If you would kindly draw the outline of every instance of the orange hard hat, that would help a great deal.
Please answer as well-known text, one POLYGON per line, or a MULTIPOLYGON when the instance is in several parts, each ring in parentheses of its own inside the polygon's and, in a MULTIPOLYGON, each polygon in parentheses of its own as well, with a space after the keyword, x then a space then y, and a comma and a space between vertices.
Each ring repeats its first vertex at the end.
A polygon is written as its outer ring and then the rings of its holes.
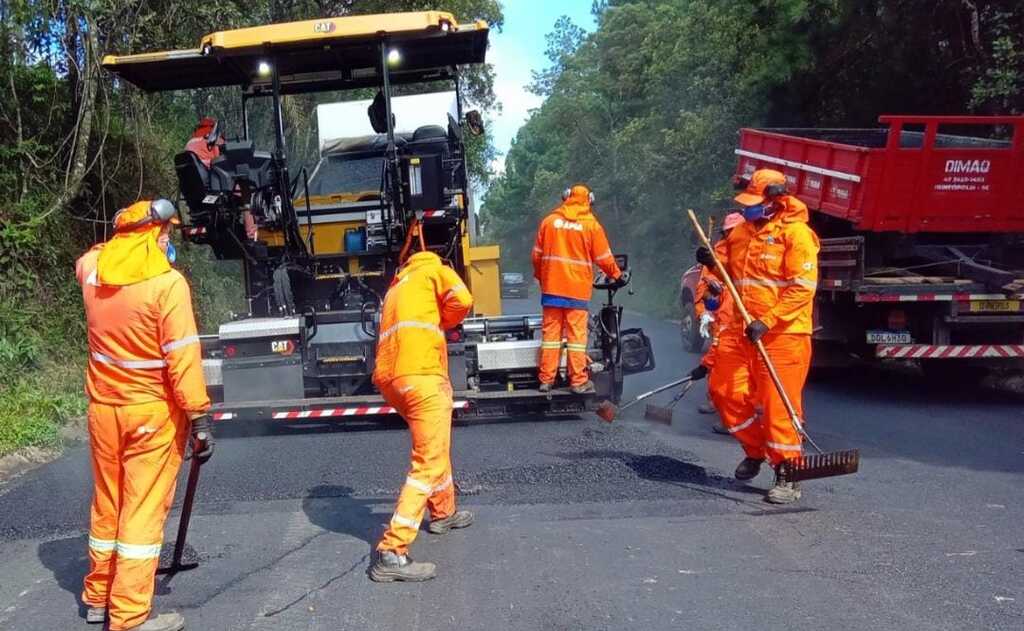
POLYGON ((745 221, 742 213, 736 212, 727 214, 723 221, 722 228, 723 231, 729 231, 745 221))
POLYGON ((769 186, 781 185, 783 191, 786 184, 786 176, 782 173, 778 171, 770 169, 758 169, 751 175, 749 183, 744 191, 735 196, 734 200, 742 206, 753 206, 764 203, 767 197, 777 196, 765 192, 769 186))

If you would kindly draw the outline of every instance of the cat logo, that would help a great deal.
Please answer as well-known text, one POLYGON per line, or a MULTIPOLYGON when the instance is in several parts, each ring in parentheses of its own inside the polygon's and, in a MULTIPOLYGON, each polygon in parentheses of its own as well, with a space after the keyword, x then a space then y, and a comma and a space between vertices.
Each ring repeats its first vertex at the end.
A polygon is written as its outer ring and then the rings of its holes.
POLYGON ((336 27, 335 23, 331 21, 320 21, 315 23, 313 27, 314 33, 321 34, 327 34, 335 32, 336 27))
POLYGON ((293 354, 295 350, 295 344, 290 340, 273 340, 271 343, 271 351, 280 355, 289 356, 293 354))

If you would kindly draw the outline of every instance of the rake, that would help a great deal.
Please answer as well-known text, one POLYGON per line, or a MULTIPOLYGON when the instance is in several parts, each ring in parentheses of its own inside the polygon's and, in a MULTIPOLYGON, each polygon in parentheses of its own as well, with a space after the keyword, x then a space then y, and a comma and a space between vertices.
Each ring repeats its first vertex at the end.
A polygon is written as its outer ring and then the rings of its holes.
MULTIPOLYGON (((192 514, 194 500, 202 464, 196 457, 193 449, 185 493, 174 547, 169 565, 162 564, 157 570, 157 574, 172 576, 180 572, 187 571, 197 568, 199 564, 197 559, 191 559, 183 564, 183 559, 186 552, 190 547, 185 544, 192 514)), ((161 554, 161 561, 164 561, 165 554, 161 554)))
MULTIPOLYGON (((758 340, 755 345, 777 391, 785 406, 793 427, 818 453, 785 460, 780 466, 779 475, 784 481, 792 482, 851 474, 859 470, 859 449, 830 452, 824 452, 807 433, 788 396, 761 340, 758 340)), ((702 228, 693 210, 688 210, 688 215, 703 246, 711 251, 717 273, 726 285, 745 324, 749 326, 753 321, 726 269, 714 254, 714 249, 702 228)))
POLYGON ((671 407, 683 397, 693 385, 693 379, 689 376, 682 378, 656 388, 640 395, 631 401, 620 407, 607 400, 602 402, 594 412, 605 421, 611 423, 620 412, 659 393, 683 384, 683 389, 673 400, 669 408, 659 408, 655 406, 649 406, 645 415, 649 419, 671 424, 672 412, 671 407))

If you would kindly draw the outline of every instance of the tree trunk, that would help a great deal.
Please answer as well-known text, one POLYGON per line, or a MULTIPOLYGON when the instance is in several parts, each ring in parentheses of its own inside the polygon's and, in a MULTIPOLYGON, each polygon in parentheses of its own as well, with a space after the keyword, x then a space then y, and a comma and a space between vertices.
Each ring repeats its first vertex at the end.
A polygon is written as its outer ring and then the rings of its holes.
POLYGON ((89 147, 92 134, 93 117, 99 81, 99 45, 95 23, 89 16, 85 16, 84 49, 83 60, 78 89, 79 105, 74 129, 72 130, 73 140, 65 172, 65 179, 63 188, 57 195, 50 207, 40 218, 41 219, 63 208, 79 196, 88 169, 89 147))

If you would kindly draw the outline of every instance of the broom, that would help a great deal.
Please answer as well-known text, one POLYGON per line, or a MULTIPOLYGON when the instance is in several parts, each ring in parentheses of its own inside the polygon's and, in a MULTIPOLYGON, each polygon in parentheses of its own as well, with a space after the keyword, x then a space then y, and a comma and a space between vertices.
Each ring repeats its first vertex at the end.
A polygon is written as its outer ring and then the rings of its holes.
MULTIPOLYGON (((689 375, 641 394, 626 404, 620 407, 607 400, 601 402, 594 412, 603 420, 612 423, 618 413, 654 395, 679 385, 685 384, 682 390, 673 400, 672 405, 684 396, 694 383, 689 375)), ((659 421, 671 425, 671 408, 659 408, 649 405, 645 416, 650 419, 659 421)))
MULTIPOLYGON (((755 345, 777 391, 785 406, 793 427, 818 453, 785 460, 780 466, 779 474, 784 481, 791 482, 850 474, 857 472, 859 467, 859 451, 855 449, 826 453, 812 440, 805 430, 785 390, 776 370, 769 357, 762 341, 758 340, 755 345)), ((749 326, 753 321, 726 269, 714 254, 714 250, 707 236, 704 232, 693 210, 687 210, 689 217, 703 246, 711 251, 717 273, 726 285, 745 324, 749 326)))

